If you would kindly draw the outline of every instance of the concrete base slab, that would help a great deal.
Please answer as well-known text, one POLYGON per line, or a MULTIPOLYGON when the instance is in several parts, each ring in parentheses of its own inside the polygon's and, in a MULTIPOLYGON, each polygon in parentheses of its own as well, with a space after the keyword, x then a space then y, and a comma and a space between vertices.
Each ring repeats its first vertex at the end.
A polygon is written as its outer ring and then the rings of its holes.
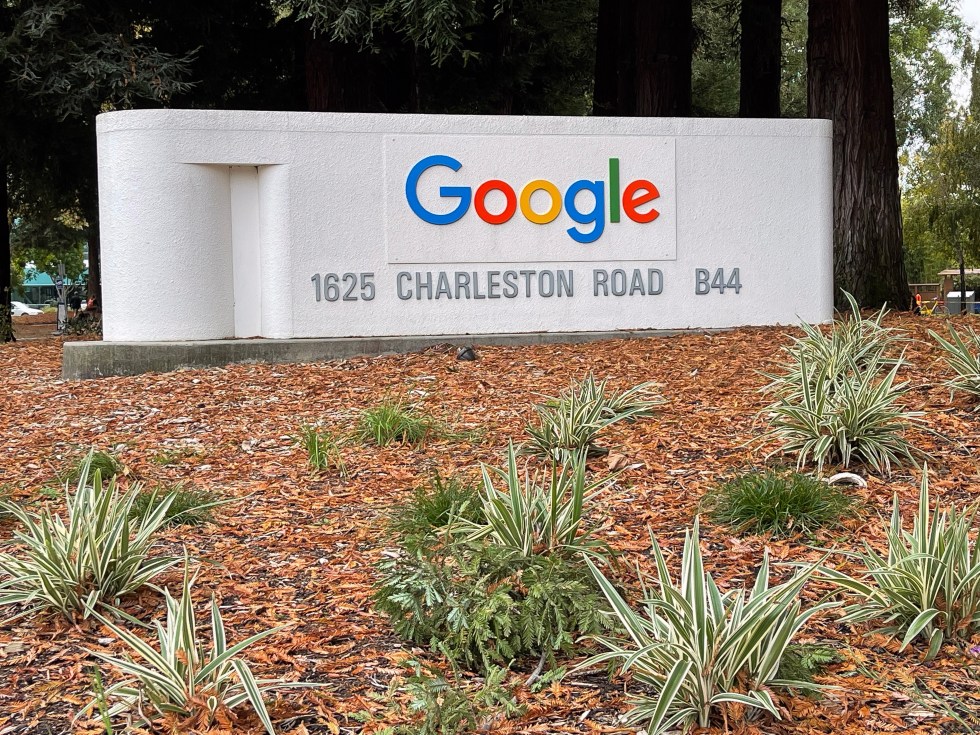
MULTIPOLYGON (((687 330, 648 330, 638 331, 554 333, 550 332, 476 335, 447 335, 304 339, 269 339, 145 342, 105 342, 99 341, 65 342, 63 353, 63 377, 69 380, 142 374, 148 372, 166 372, 184 368, 207 368, 236 363, 297 363, 349 358, 357 356, 412 352, 436 345, 521 345, 555 343, 578 343, 614 339, 630 339, 673 335, 687 330)), ((719 330, 689 330, 700 332, 719 330)))

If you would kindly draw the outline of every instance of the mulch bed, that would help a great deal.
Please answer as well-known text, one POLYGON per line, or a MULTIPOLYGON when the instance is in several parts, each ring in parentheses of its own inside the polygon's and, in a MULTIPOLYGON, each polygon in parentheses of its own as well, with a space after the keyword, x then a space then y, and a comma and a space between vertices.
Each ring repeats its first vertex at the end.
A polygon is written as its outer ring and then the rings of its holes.
MULTIPOLYGON (((754 443, 764 427, 757 414, 767 401, 758 391, 788 338, 782 328, 749 328, 725 333, 572 345, 480 348, 476 362, 457 362, 453 348, 434 348, 422 353, 299 365, 251 365, 75 382, 60 379, 60 339, 0 345, 0 484, 10 485, 18 501, 37 502, 65 468, 90 447, 115 451, 131 472, 127 478, 152 484, 185 481, 237 500, 219 509, 216 522, 199 528, 178 527, 165 533, 165 549, 187 551, 202 562, 196 590, 202 619, 211 593, 218 597, 233 642, 273 625, 291 624, 287 630, 258 644, 249 655, 257 674, 328 682, 324 690, 283 692, 269 705, 281 733, 372 733, 404 721, 387 700, 388 685, 409 654, 427 656, 394 638, 389 622, 371 608, 374 566, 385 550, 384 519, 389 509, 432 475, 474 471, 480 462, 498 463, 508 439, 520 440, 533 404, 591 371, 622 388, 652 379, 668 401, 652 419, 615 427, 602 443, 627 458, 629 466, 604 504, 601 535, 633 562, 649 569, 649 528, 676 557, 701 496, 733 473, 764 465, 767 448, 754 443), (422 448, 348 445, 343 450, 350 477, 311 477, 295 438, 301 424, 321 421, 339 433, 352 429, 361 410, 387 397, 413 400, 452 430, 452 438, 428 441, 422 448)), ((969 645, 946 645, 935 661, 924 663, 915 647, 899 653, 896 641, 833 623, 831 615, 808 626, 802 640, 831 644, 842 657, 820 681, 836 686, 820 699, 783 697, 788 718, 731 724, 738 733, 787 733, 962 732, 962 727, 940 714, 950 693, 980 710, 978 659, 970 656, 969 645)), ((91 698, 92 649, 121 651, 98 623, 44 617, 0 625, 0 735, 36 733, 105 733, 99 722, 71 719, 91 698)), ((888 323, 908 329, 917 340, 908 345, 910 405, 926 412, 928 431, 914 431, 915 443, 928 452, 934 499, 963 503, 978 498, 980 414, 964 396, 951 399, 941 380, 948 376, 925 332, 938 320, 893 316, 888 323)), ((893 493, 899 492, 906 515, 917 503, 919 472, 903 468, 890 477, 870 477, 868 489, 856 489, 866 507, 843 531, 787 541, 735 536, 730 530, 703 523, 703 544, 710 569, 729 586, 748 580, 767 545, 776 561, 817 560, 820 546, 857 548, 865 538, 878 546, 893 493)), ((576 674, 537 693, 518 690, 529 707, 522 718, 492 724, 493 733, 636 732, 622 725, 624 683, 597 672, 576 674)), ((122 601, 124 611, 148 621, 162 612, 162 596, 149 589, 122 601)), ((242 707, 234 733, 262 733, 258 719, 242 707)), ((176 591, 181 581, 176 570, 160 580, 176 591)), ((0 539, 10 539, 13 523, 0 520, 0 539)), ((523 680, 536 661, 517 664, 523 680)))

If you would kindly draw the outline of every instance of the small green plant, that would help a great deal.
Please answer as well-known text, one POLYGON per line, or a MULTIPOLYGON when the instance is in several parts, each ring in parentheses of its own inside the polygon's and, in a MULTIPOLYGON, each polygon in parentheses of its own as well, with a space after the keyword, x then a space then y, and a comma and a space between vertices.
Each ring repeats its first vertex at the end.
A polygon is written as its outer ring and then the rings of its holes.
POLYGON ((400 702, 399 693, 409 695, 408 705, 397 705, 416 720, 412 725, 395 728, 396 733, 407 735, 459 735, 488 729, 492 722, 502 717, 508 718, 520 714, 524 709, 516 700, 513 693, 503 685, 510 671, 502 667, 495 667, 488 671, 479 687, 466 687, 455 668, 450 678, 431 666, 411 659, 402 663, 409 671, 406 676, 393 679, 388 692, 390 702, 400 702))
POLYGON ((795 680, 810 683, 814 683, 816 676, 821 674, 830 665, 842 660, 836 650, 825 645, 806 643, 790 644, 785 651, 776 677, 783 680, 795 680))
POLYGON ((873 319, 862 318, 857 301, 845 291, 851 312, 848 318, 835 320, 830 330, 826 333, 818 326, 802 322, 799 327, 804 333, 803 338, 793 337, 791 346, 782 348, 789 358, 782 366, 782 372, 774 374, 763 373, 772 382, 764 389, 788 399, 801 399, 804 384, 814 386, 817 376, 825 375, 831 383, 854 372, 878 371, 881 367, 890 368, 901 360, 896 355, 907 338, 900 330, 883 326, 883 321, 888 312, 884 306, 873 319))
POLYGON ((852 359, 848 368, 835 374, 825 369, 812 370, 808 358, 801 353, 799 366, 801 374, 810 375, 810 379, 802 381, 798 392, 791 388, 765 410, 770 419, 770 427, 762 439, 776 439, 781 445, 780 451, 798 454, 798 469, 813 460, 819 474, 827 463, 839 463, 846 468, 859 461, 876 470, 890 472, 892 466, 914 461, 917 452, 906 437, 906 431, 922 416, 921 412, 907 410, 898 402, 908 390, 908 382, 896 382, 903 361, 893 362, 886 372, 880 356, 861 368, 852 359))
POLYGON ((959 334, 953 326, 949 324, 950 339, 946 340, 931 329, 928 333, 936 340, 944 352, 948 365, 956 372, 957 376, 946 383, 952 393, 959 391, 965 392, 975 397, 980 397, 980 336, 971 328, 967 328, 965 338, 959 334))
POLYGON ((607 388, 607 380, 598 381, 590 374, 579 383, 573 382, 567 391, 534 407, 537 417, 537 425, 527 425, 526 432, 532 437, 523 448, 523 452, 560 460, 565 453, 579 451, 598 452, 594 442, 601 431, 619 421, 637 419, 651 416, 655 407, 663 403, 663 399, 653 393, 653 383, 645 383, 618 393, 607 388))
POLYGON ((897 493, 894 498, 891 519, 886 535, 888 548, 886 557, 881 555, 865 543, 864 551, 854 555, 866 569, 860 579, 826 567, 821 570, 823 574, 857 599, 844 610, 843 622, 882 621, 881 633, 904 636, 900 647, 904 648, 919 636, 927 641, 927 660, 935 657, 945 639, 967 638, 980 628, 980 555, 975 538, 977 533, 974 523, 978 506, 961 513, 953 507, 945 511, 932 513, 930 509, 928 470, 924 469, 920 488, 919 507, 910 532, 904 529, 897 493))
POLYGON ((420 445, 430 436, 437 433, 437 424, 434 419, 419 413, 418 409, 401 401, 386 401, 363 412, 359 420, 356 432, 357 440, 364 442, 371 442, 379 446, 387 446, 394 442, 412 445, 420 445))
POLYGON ((192 457, 198 454, 199 450, 195 448, 187 446, 181 446, 179 447, 167 447, 157 452, 151 456, 150 461, 155 464, 161 466, 168 466, 178 464, 187 458, 192 457))
POLYGON ((607 555, 608 547, 592 537, 584 522, 593 502, 612 482, 613 478, 587 479, 585 451, 581 450, 566 456, 567 463, 559 464, 553 460, 550 470, 542 481, 541 475, 519 470, 514 445, 508 444, 506 468, 493 468, 483 464, 482 522, 464 521, 457 527, 469 543, 491 543, 519 557, 559 554, 574 555, 582 552, 603 558, 607 555), (504 489, 497 489, 495 481, 503 480, 504 489))
POLYGON ((812 532, 819 528, 833 526, 852 511, 854 500, 840 489, 814 477, 802 474, 769 471, 764 473, 752 472, 726 482, 703 499, 702 506, 713 521, 731 526, 741 532, 752 533, 768 533, 778 536, 812 532))
POLYGON ((133 520, 133 507, 141 490, 137 484, 121 493, 113 476, 104 486, 100 471, 90 472, 90 463, 84 462, 75 492, 71 493, 67 484, 64 489, 67 518, 63 518, 46 503, 38 514, 8 502, 0 505, 20 523, 24 530, 15 531, 14 537, 24 548, 20 555, 0 553, 0 605, 22 604, 27 607, 21 615, 37 610, 57 611, 70 619, 79 613, 86 617, 100 604, 110 604, 120 596, 138 589, 162 572, 174 566, 180 559, 165 556, 150 558, 150 553, 157 542, 156 534, 164 524, 172 497, 165 497, 150 514, 133 520))
MULTIPOLYGON (((238 655, 255 643, 283 630, 284 625, 258 633, 229 647, 227 633, 217 602, 212 594, 210 609, 210 641, 204 640, 199 629, 192 602, 192 587, 194 580, 185 564, 185 571, 181 598, 177 601, 166 588, 164 594, 167 612, 165 622, 154 621, 158 647, 151 646, 134 633, 99 616, 101 620, 132 652, 120 659, 98 651, 89 651, 93 655, 131 678, 107 688, 101 698, 117 701, 107 711, 109 719, 124 714, 136 717, 139 724, 152 725, 154 719, 167 715, 211 725, 218 714, 228 712, 247 702, 251 705, 268 733, 276 735, 262 695, 274 689, 323 686, 317 683, 276 680, 256 680, 248 663, 238 655)), ((99 704, 97 698, 83 710, 83 714, 99 704)))
POLYGON ((164 502, 168 503, 163 525, 201 525, 213 521, 215 508, 230 501, 221 498, 212 491, 180 483, 174 485, 158 487, 151 490, 142 490, 137 496, 132 508, 132 518, 137 519, 144 518, 150 515, 164 502))
POLYGON ((110 452, 93 450, 79 460, 70 468, 65 476, 65 481, 73 485, 78 484, 84 470, 87 466, 89 477, 93 477, 97 471, 105 482, 118 475, 124 474, 125 468, 116 456, 110 452))
POLYGON ((851 306, 851 318, 836 320, 827 335, 814 325, 802 324, 804 338, 794 338, 793 345, 785 349, 788 359, 777 374, 766 374, 771 381, 763 390, 774 394, 776 400, 763 412, 769 416, 770 428, 761 439, 774 439, 781 445, 778 451, 797 454, 798 469, 813 460, 819 474, 826 463, 839 463, 846 468, 858 461, 878 471, 890 472, 892 466, 914 461, 916 451, 906 437, 906 432, 923 414, 903 408, 900 401, 908 389, 908 382, 898 382, 898 372, 904 364, 902 354, 896 354, 899 344, 907 340, 901 332, 881 325, 887 310, 882 309, 874 319, 862 319, 857 302, 845 292, 851 306))
POLYGON ((720 715, 726 720, 729 703, 759 709, 781 718, 771 690, 778 687, 812 690, 818 686, 807 681, 778 679, 778 671, 793 637, 811 617, 835 604, 827 601, 803 611, 799 593, 814 570, 798 571, 791 579, 772 588, 769 584, 769 557, 764 555, 752 590, 733 589, 722 595, 711 575, 705 572, 699 545, 698 521, 686 533, 678 582, 672 579, 659 543, 653 538, 653 551, 659 576, 656 587, 644 583, 642 614, 633 610, 591 560, 587 560, 619 624, 627 631, 629 641, 599 636, 596 640, 608 650, 591 658, 582 666, 611 661, 621 662, 622 671, 653 690, 654 694, 634 696, 634 709, 627 715, 630 723, 646 722, 649 735, 659 735, 675 727, 709 726, 713 715, 720 715))
POLYGON ((435 543, 434 538, 447 529, 450 525, 463 521, 482 523, 484 518, 479 488, 475 484, 466 482, 457 477, 444 478, 437 473, 427 485, 416 488, 411 499, 406 503, 395 508, 390 517, 388 528, 393 534, 402 539, 402 545, 410 551, 435 543))
POLYGON ((545 481, 518 469, 515 448, 510 444, 505 468, 483 467, 483 490, 473 499, 471 490, 443 494, 438 506, 432 506, 434 522, 448 521, 441 531, 437 527, 421 541, 411 535, 429 523, 429 518, 413 519, 397 542, 403 553, 380 562, 381 578, 374 593, 378 609, 389 615, 399 636, 427 646, 468 667, 485 671, 531 653, 553 663, 555 652, 570 650, 580 634, 601 632, 607 621, 600 613, 601 593, 580 562, 582 552, 604 562, 610 554, 607 546, 591 536, 587 517, 593 498, 612 481, 608 479, 587 481, 584 451, 571 456, 568 467, 553 462, 545 481), (505 489, 498 489, 495 483, 502 479, 505 489), (458 516, 452 509, 460 501, 458 516))
POLYGON ((336 469, 342 478, 347 479, 347 467, 341 450, 344 440, 319 426, 306 424, 300 428, 299 444, 307 451, 308 464, 312 473, 317 474, 332 469, 336 469))
POLYGON ((109 708, 105 694, 105 689, 100 669, 96 665, 92 677, 92 684, 94 696, 93 704, 98 713, 99 718, 106 735, 114 735, 114 730, 109 712, 109 708))
POLYGON ((515 659, 532 656, 554 660, 554 653, 572 650, 581 634, 605 631, 608 621, 601 615, 602 597, 594 581, 589 578, 578 559, 537 555, 524 559, 494 545, 452 543, 404 554, 379 563, 380 577, 374 597, 378 610, 390 616, 396 633, 402 638, 427 647, 470 669, 486 672, 497 666, 509 666, 515 659))

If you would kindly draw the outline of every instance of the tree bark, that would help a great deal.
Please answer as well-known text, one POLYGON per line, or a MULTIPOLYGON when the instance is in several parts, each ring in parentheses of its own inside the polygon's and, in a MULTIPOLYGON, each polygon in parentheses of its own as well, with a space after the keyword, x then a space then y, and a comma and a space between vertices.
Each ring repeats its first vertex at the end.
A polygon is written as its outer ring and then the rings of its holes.
POLYGON ((599 0, 597 23, 596 46, 596 57, 594 75, 593 108, 592 116, 611 116, 619 114, 618 101, 618 69, 620 54, 618 39, 619 35, 622 0, 599 0))
POLYGON ((754 118, 776 118, 780 116, 781 26, 781 12, 782 0, 742 0, 740 14, 740 85, 739 116, 754 118))
POLYGON ((692 0, 641 0, 635 4, 634 18, 635 40, 635 116, 686 116, 691 114, 692 88, 693 21, 692 0))
POLYGON ((0 160, 0 213, 2 217, 0 221, 0 343, 14 341, 14 337, 11 316, 11 303, 12 257, 10 243, 9 195, 8 188, 8 167, 6 161, 0 160))
POLYGON ((317 34, 309 27, 304 34, 305 47, 304 60, 306 100, 308 111, 354 112, 370 111, 372 98, 371 74, 367 55, 345 44, 331 42, 323 33, 317 34))
POLYGON ((902 231, 893 94, 889 54, 889 20, 887 0, 809 0, 808 45, 808 113, 810 118, 826 118, 833 121, 834 273, 836 302, 844 301, 840 289, 848 290, 864 306, 878 306, 886 302, 902 310, 910 301, 902 249, 902 231))

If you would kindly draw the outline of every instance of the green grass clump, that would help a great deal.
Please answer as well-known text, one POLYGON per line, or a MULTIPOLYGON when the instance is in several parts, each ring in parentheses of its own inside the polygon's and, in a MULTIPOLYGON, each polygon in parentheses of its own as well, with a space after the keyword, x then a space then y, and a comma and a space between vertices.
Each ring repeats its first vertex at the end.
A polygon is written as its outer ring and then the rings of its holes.
POLYGON ((391 533, 402 539, 405 547, 413 550, 429 544, 452 523, 462 521, 481 523, 485 520, 479 486, 456 477, 443 478, 437 472, 428 484, 416 488, 411 499, 403 505, 399 506, 392 512, 388 526, 391 533))
POLYGON ((854 500, 839 488, 811 476, 802 474, 770 471, 764 473, 752 472, 728 481, 703 498, 702 505, 713 521, 727 525, 745 533, 770 533, 776 536, 786 536, 798 533, 810 533, 819 528, 834 526, 845 516, 853 511, 854 500))
POLYGON ((438 425, 434 419, 420 413, 416 407, 406 404, 402 401, 386 401, 374 407, 367 409, 361 414, 355 434, 358 440, 365 442, 371 442, 379 446, 387 446, 395 442, 416 446, 422 444, 429 436, 437 433, 438 425))
POLYGON ((64 479, 68 484, 77 485, 87 465, 89 478, 94 477, 95 473, 99 472, 104 482, 107 482, 114 477, 125 473, 125 467, 114 454, 104 451, 94 451, 79 459, 68 471, 64 479))
POLYGON ((346 479, 348 475, 347 468, 341 449, 344 439, 315 424, 301 425, 298 443, 306 449, 308 466, 313 474, 319 474, 332 468, 338 471, 341 477, 346 479))
POLYGON ((135 519, 147 517, 153 513, 158 506, 169 500, 162 522, 167 526, 184 525, 200 525, 213 521, 215 507, 230 501, 221 499, 216 492, 179 483, 174 485, 155 488, 151 490, 143 490, 137 495, 132 508, 131 517, 135 519))

